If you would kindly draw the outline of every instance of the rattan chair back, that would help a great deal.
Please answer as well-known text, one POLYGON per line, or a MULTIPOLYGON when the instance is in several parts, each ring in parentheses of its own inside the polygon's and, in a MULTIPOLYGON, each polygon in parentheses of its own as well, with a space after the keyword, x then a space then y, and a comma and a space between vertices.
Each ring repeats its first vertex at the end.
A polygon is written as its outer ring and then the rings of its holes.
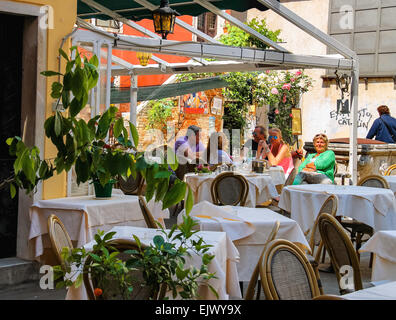
POLYGON ((336 274, 341 294, 355 291, 363 288, 359 262, 356 252, 348 235, 342 226, 337 220, 336 218, 326 213, 322 213, 319 218, 318 224, 323 243, 330 256, 332 264, 336 274), (341 285, 341 279, 344 274, 344 269, 352 266, 354 284, 353 288, 343 288, 341 285))
POLYGON ((276 221, 271 232, 266 241, 263 247, 262 253, 261 254, 258 260, 258 262, 252 274, 245 296, 245 300, 252 300, 254 295, 254 289, 259 277, 259 266, 262 260, 267 244, 275 239, 278 232, 280 226, 280 222, 276 221))
POLYGON ((387 168, 384 173, 385 176, 393 175, 393 171, 396 171, 396 164, 393 164, 387 168))
POLYGON ((284 184, 284 186, 292 185, 293 182, 296 176, 297 172, 298 171, 294 168, 293 168, 286 180, 284 184))
POLYGON ((232 172, 223 172, 216 177, 212 182, 211 186, 211 190, 212 202, 217 205, 230 205, 235 206, 237 205, 244 206, 246 201, 249 190, 249 186, 247 180, 241 175, 235 174, 232 172))
POLYGON ((321 251, 322 247, 322 243, 320 234, 318 226, 319 216, 323 213, 327 213, 333 216, 336 216, 337 211, 338 207, 338 197, 335 195, 330 195, 325 201, 320 209, 312 230, 309 243, 310 245, 312 256, 314 256, 315 248, 318 247, 317 257, 320 256, 321 251))
POLYGON ((53 251, 59 263, 64 267, 64 262, 61 253, 63 248, 66 247, 73 250, 73 245, 71 241, 70 237, 66 229, 60 219, 55 215, 51 214, 47 220, 48 228, 49 235, 53 251))
MULTIPOLYGON (((87 295, 89 300, 122 300, 123 297, 120 291, 119 285, 117 280, 110 277, 107 279, 105 287, 101 288, 103 292, 100 297, 96 297, 93 289, 98 287, 98 281, 92 275, 90 271, 90 265, 94 262, 90 255, 86 260, 84 265, 83 280, 87 295)), ((150 287, 144 286, 143 270, 136 269, 130 271, 131 279, 131 284, 133 288, 130 298, 132 300, 148 300, 151 298, 156 298, 156 294, 154 294, 150 287)), ((128 261, 132 256, 123 252, 127 250, 137 250, 138 246, 134 240, 115 239, 108 242, 106 246, 110 254, 116 250, 120 252, 117 256, 117 258, 123 261, 128 261)), ((93 252, 94 254, 99 255, 103 254, 103 252, 93 252)), ((144 250, 145 245, 140 245, 144 250)))
POLYGON ((346 299, 341 297, 341 296, 334 295, 330 295, 326 294, 327 295, 321 295, 313 298, 312 300, 346 300, 346 299))
POLYGON ((304 253, 296 244, 284 239, 278 239, 270 242, 267 246, 262 261, 259 266, 261 280, 265 295, 267 300, 310 300, 320 294, 319 288, 317 282, 314 271, 304 253))
POLYGON ((382 177, 378 175, 371 175, 363 178, 356 184, 359 186, 372 187, 381 188, 390 189, 390 187, 387 181, 382 177))
POLYGON ((154 217, 148 208, 145 200, 143 196, 139 195, 138 197, 139 205, 141 209, 143 216, 148 228, 158 229, 158 226, 154 217))
POLYGON ((129 195, 137 195, 139 190, 141 189, 141 185, 144 181, 142 175, 138 172, 135 179, 132 175, 129 176, 127 180, 125 180, 121 177, 118 178, 118 188, 122 190, 124 194, 129 195))

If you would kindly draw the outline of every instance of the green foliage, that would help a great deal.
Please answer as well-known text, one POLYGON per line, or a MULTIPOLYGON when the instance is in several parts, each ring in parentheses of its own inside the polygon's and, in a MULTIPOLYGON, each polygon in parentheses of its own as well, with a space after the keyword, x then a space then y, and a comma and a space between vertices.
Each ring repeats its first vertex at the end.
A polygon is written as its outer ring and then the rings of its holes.
POLYGON ((296 72, 284 71, 269 71, 260 74, 254 92, 254 96, 256 101, 263 105, 265 104, 270 106, 269 119, 270 117, 270 126, 281 128, 283 139, 290 144, 293 142, 291 127, 292 118, 291 109, 298 106, 299 100, 302 94, 308 91, 312 86, 312 79, 300 70, 296 72))
POLYGON ((118 258, 120 252, 110 245, 115 232, 105 234, 100 230, 94 237, 96 243, 93 247, 93 251, 87 251, 83 248, 73 249, 64 248, 61 254, 66 264, 54 267, 57 284, 57 288, 73 285, 77 288, 81 285, 84 273, 89 274, 104 294, 98 299, 105 297, 110 287, 114 291, 114 281, 117 289, 123 299, 129 299, 133 288, 131 271, 139 269, 143 271, 144 286, 149 287, 150 291, 150 298, 166 298, 159 295, 161 286, 165 285, 172 293, 173 299, 179 296, 183 299, 191 299, 198 298, 197 290, 200 284, 207 284, 214 294, 218 297, 217 293, 207 282, 210 278, 215 278, 214 274, 208 272, 208 265, 215 256, 208 253, 211 245, 207 245, 201 237, 195 236, 196 231, 192 229, 196 224, 190 216, 186 216, 182 225, 175 225, 169 232, 161 228, 161 235, 156 235, 153 239, 153 243, 147 246, 143 246, 140 239, 133 234, 133 238, 138 246, 138 250, 127 250, 123 252, 131 257, 124 262, 118 258), (186 258, 190 257, 192 252, 202 257, 202 263, 199 269, 187 265, 186 258), (84 269, 84 264, 88 257, 91 261, 84 269))
MULTIPOLYGON (((60 53, 67 62, 66 72, 62 74, 52 71, 45 71, 40 74, 48 77, 57 76, 64 77, 62 82, 55 81, 52 85, 51 96, 56 99, 58 104, 62 101, 63 107, 67 112, 67 116, 58 111, 44 122, 45 134, 57 148, 57 156, 53 159, 40 160, 38 147, 28 148, 19 137, 8 138, 9 154, 16 157, 13 176, 0 183, 0 188, 9 185, 11 197, 16 196, 16 187, 25 189, 28 194, 34 192, 38 183, 53 176, 55 170, 58 174, 64 171, 68 172, 74 164, 78 183, 89 181, 97 181, 104 185, 121 176, 126 180, 131 174, 134 178, 139 171, 146 180, 147 186, 146 200, 148 201, 155 196, 156 201, 164 201, 164 209, 185 198, 186 184, 179 180, 168 190, 169 182, 168 163, 158 164, 150 164, 145 161, 144 152, 140 152, 135 148, 139 143, 139 136, 136 128, 130 121, 126 127, 122 118, 117 117, 118 108, 112 106, 102 114, 92 118, 87 122, 76 117, 87 103, 89 91, 97 85, 99 60, 95 55, 89 60, 80 56, 77 47, 73 47, 69 50, 74 53, 75 59, 69 58, 65 52, 60 49, 60 53)), ((177 161, 169 164, 173 171, 178 167, 177 161)))
MULTIPOLYGON (((243 47, 253 47, 261 49, 267 49, 268 45, 260 41, 260 40, 244 31, 238 27, 226 23, 227 32, 221 36, 219 40, 224 44, 232 46, 243 47)), ((279 37, 281 30, 272 31, 268 29, 265 19, 260 20, 260 21, 254 18, 250 21, 244 23, 258 32, 274 42, 278 42, 282 41, 279 37)))
POLYGON ((148 120, 147 129, 154 129, 165 130, 167 127, 167 123, 168 119, 172 117, 172 109, 175 105, 172 99, 164 99, 160 100, 149 101, 148 109, 149 107, 148 116, 148 120))

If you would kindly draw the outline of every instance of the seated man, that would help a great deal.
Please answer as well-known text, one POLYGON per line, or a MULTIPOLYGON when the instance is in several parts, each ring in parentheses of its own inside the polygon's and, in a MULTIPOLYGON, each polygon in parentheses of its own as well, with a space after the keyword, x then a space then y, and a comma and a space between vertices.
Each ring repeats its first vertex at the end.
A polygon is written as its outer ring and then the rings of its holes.
POLYGON ((178 139, 175 143, 175 151, 177 156, 181 158, 185 157, 191 160, 196 160, 194 159, 200 158, 200 153, 205 149, 204 145, 200 141, 200 130, 202 129, 194 125, 188 127, 186 135, 178 139))
POLYGON ((334 184, 334 178, 335 156, 334 152, 332 150, 328 150, 328 137, 324 134, 318 134, 314 136, 313 142, 316 153, 309 154, 305 160, 300 166, 298 172, 292 185, 307 184, 334 184))

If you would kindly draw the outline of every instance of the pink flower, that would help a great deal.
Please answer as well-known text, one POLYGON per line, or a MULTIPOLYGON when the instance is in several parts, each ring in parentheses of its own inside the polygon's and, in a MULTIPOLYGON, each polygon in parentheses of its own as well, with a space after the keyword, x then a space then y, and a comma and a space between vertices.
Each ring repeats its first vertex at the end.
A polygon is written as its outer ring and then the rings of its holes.
POLYGON ((295 78, 291 78, 290 80, 292 83, 295 82, 295 78))
POLYGON ((286 95, 283 95, 283 97, 282 102, 285 103, 286 103, 287 97, 286 99, 286 95))
POLYGON ((271 94, 277 95, 278 93, 279 95, 279 90, 278 92, 277 87, 276 89, 275 87, 271 89, 271 94))
POLYGON ((293 118, 293 114, 291 113, 288 115, 292 118, 293 118))
POLYGON ((273 112, 275 112, 275 114, 279 114, 279 110, 277 109, 273 112))
POLYGON ((286 90, 290 90, 291 88, 291 84, 289 83, 285 83, 282 87, 282 89, 286 90))
POLYGON ((266 74, 269 74, 270 72, 270 70, 266 70, 266 74))
POLYGON ((301 71, 297 71, 295 74, 297 76, 299 76, 303 73, 301 71))

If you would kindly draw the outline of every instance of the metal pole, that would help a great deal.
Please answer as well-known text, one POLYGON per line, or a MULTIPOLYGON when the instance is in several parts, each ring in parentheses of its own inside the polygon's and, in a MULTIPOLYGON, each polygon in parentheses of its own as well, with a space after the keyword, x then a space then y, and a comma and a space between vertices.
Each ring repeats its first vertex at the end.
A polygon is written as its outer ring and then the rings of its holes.
POLYGON ((358 104, 359 70, 359 61, 357 56, 353 61, 354 65, 352 73, 351 92, 350 101, 351 99, 351 114, 352 126, 350 129, 350 135, 349 166, 349 170, 351 178, 353 185, 357 185, 357 136, 358 114, 358 104))
POLYGON ((130 122, 136 126, 137 106, 137 89, 138 91, 137 82, 137 76, 132 74, 131 73, 130 80, 131 84, 130 85, 130 122))
MULTIPOLYGON (((109 109, 110 105, 111 89, 112 61, 112 45, 108 44, 107 46, 108 50, 107 55, 107 63, 106 82, 106 93, 105 106, 106 110, 109 109)), ((100 60, 100 55, 99 58, 100 60)))

